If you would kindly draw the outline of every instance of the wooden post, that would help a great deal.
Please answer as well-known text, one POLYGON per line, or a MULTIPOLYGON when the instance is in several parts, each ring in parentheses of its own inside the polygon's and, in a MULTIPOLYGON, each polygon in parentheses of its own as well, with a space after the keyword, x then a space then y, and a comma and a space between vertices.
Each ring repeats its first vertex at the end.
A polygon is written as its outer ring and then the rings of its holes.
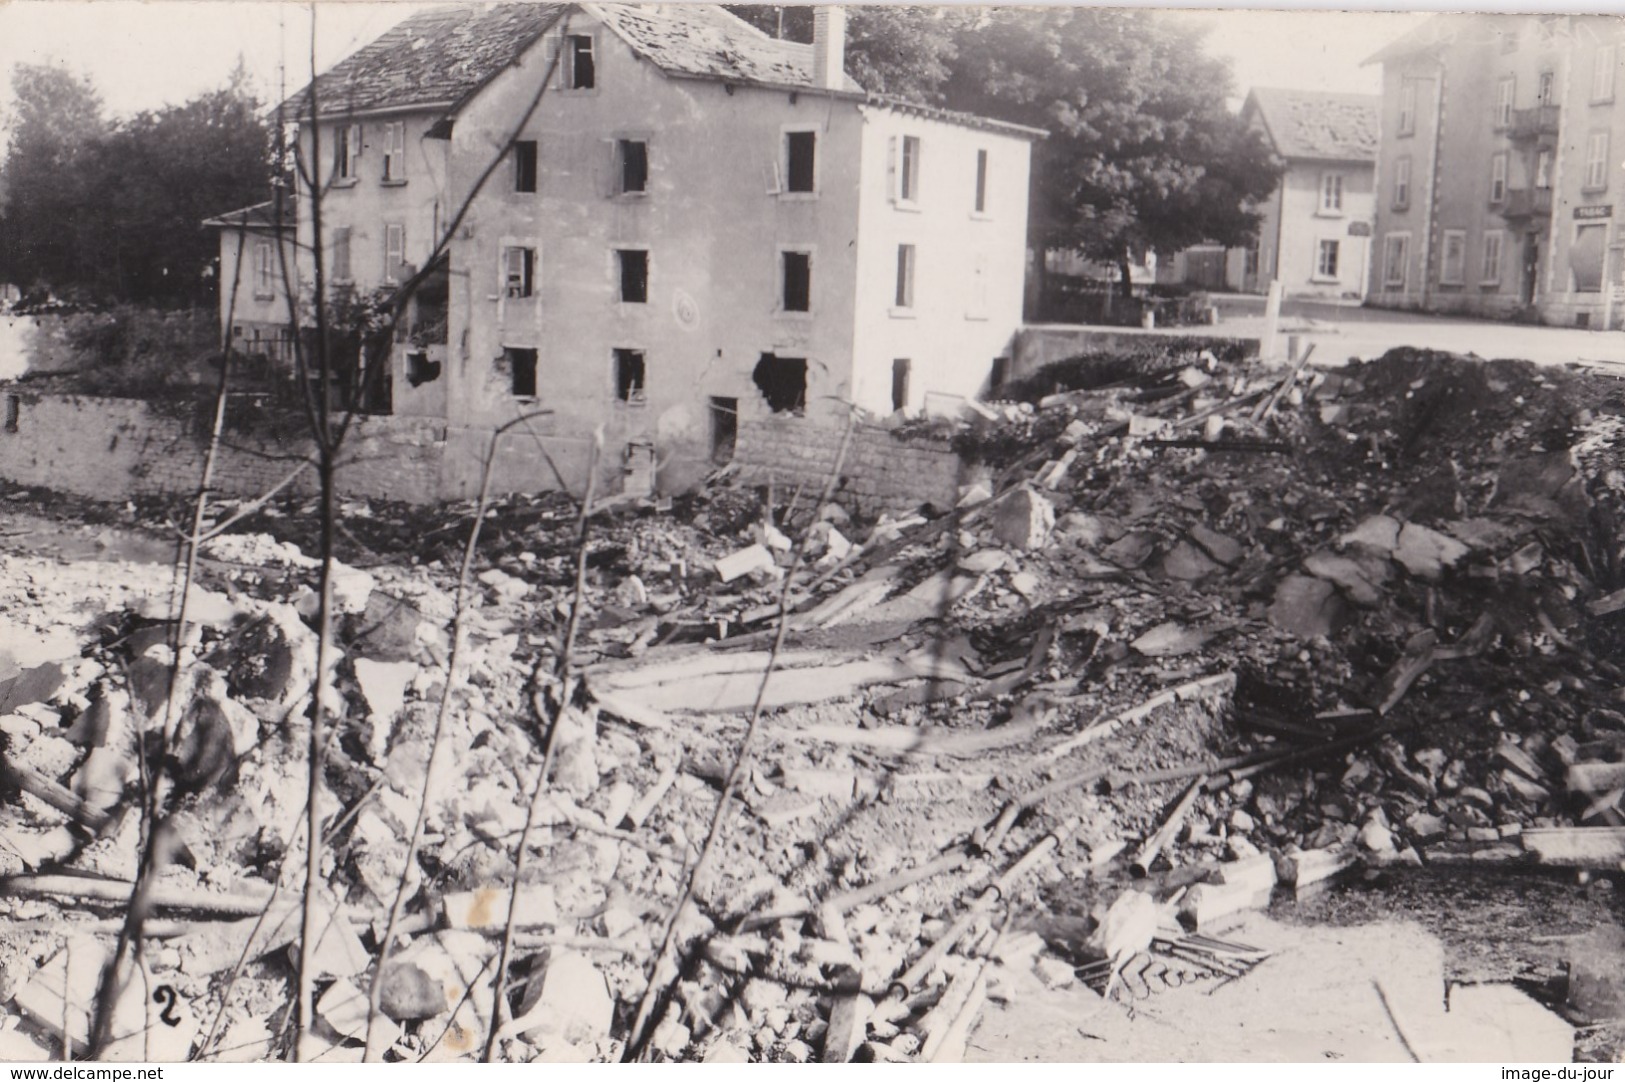
POLYGON ((1265 362, 1272 362, 1278 359, 1280 310, 1284 289, 1279 279, 1273 279, 1270 285, 1266 307, 1264 328, 1260 343, 1260 359, 1265 362))

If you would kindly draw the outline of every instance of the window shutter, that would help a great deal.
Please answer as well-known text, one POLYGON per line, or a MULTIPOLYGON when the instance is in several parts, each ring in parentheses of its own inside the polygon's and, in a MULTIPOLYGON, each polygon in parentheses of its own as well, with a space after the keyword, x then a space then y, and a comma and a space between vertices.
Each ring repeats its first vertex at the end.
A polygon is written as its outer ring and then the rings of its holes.
POLYGON ((783 191, 781 180, 779 156, 776 147, 774 152, 767 161, 764 168, 764 177, 766 189, 766 194, 776 196, 783 191))
POLYGON ((898 138, 891 135, 888 139, 887 162, 887 189, 889 201, 894 204, 898 201, 899 193, 898 160, 898 138))
POLYGON ((600 161, 605 163, 595 180, 600 195, 605 198, 610 198, 620 193, 619 172, 620 165, 618 151, 619 141, 615 138, 609 138, 602 141, 607 152, 600 157, 600 161))

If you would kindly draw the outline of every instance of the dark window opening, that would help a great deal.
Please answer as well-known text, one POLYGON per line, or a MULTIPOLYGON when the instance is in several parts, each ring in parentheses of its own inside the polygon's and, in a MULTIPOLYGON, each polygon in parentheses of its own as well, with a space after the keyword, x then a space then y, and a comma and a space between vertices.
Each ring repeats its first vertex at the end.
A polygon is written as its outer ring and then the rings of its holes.
POLYGON ((782 252, 782 309, 787 312, 810 312, 810 254, 805 252, 782 252))
POLYGON ((522 299, 532 297, 534 293, 535 249, 523 247, 508 247, 504 251, 505 294, 509 299, 522 299))
POLYGON ((895 298, 894 302, 896 307, 905 309, 912 308, 914 303, 914 280, 915 246, 911 244, 898 245, 897 256, 897 268, 895 298))
POLYGON ((442 368, 441 361, 430 361, 427 352, 422 351, 407 352, 405 377, 409 385, 414 388, 438 379, 442 368))
POLYGON ((570 62, 568 86, 572 89, 592 89, 595 85, 595 69, 592 37, 588 35, 572 35, 567 39, 568 53, 570 62))
POLYGON ((988 152, 984 150, 977 150, 977 157, 974 210, 978 213, 984 213, 986 209, 986 204, 988 169, 988 152))
POLYGON ((738 417, 738 398, 710 397, 711 444, 712 461, 719 466, 732 460, 737 441, 738 417))
MULTIPOLYGON (((991 368, 990 379, 990 389, 996 392, 1007 382, 1009 375, 1010 357, 1001 356, 994 358, 991 368)), ((1251 253, 1256 260, 1256 251, 1251 253)))
POLYGON ((15 433, 19 431, 20 415, 20 397, 16 395, 6 395, 4 430, 9 433, 15 433))
POLYGON ((648 176, 648 143, 642 140, 620 139, 618 145, 620 192, 624 194, 642 193, 646 191, 648 176))
POLYGON ((900 358, 894 360, 892 364, 892 387, 891 391, 892 407, 894 411, 901 411, 907 407, 909 382, 911 363, 909 359, 900 358))
POLYGON ((509 347, 504 350, 506 360, 510 370, 512 394, 517 397, 535 397, 537 393, 537 367, 538 351, 533 348, 521 348, 509 347))
POLYGON ((919 138, 914 136, 905 136, 902 141, 901 157, 899 177, 898 200, 905 202, 916 202, 918 198, 921 142, 919 138))
POLYGON ((815 191, 815 168, 816 132, 807 131, 786 133, 787 191, 809 193, 815 191))
POLYGON ((753 380, 772 412, 799 412, 805 409, 807 381, 807 361, 803 358, 780 357, 771 353, 763 353, 753 373, 753 380))
POLYGON ((631 404, 642 404, 645 400, 645 354, 641 350, 617 348, 613 352, 618 400, 631 404))
POLYGON ((513 150, 515 167, 514 180, 514 191, 521 193, 536 193, 537 187, 538 143, 533 140, 521 140, 514 143, 513 150))
POLYGON ((617 250, 620 291, 620 301, 628 303, 646 303, 648 294, 648 252, 644 250, 617 250))

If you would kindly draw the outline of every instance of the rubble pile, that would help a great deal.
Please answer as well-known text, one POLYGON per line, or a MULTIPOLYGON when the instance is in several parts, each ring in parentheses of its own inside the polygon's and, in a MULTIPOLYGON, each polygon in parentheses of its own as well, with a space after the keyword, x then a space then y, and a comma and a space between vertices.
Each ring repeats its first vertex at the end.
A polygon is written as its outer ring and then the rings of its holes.
MULTIPOLYGON (((947 1059, 961 1053, 982 1002, 1013 996, 1017 967, 1052 985, 1086 981, 1109 997, 1145 965, 1234 977, 1257 956, 1215 936, 1236 913, 1322 884, 1358 863, 1527 863, 1617 871, 1625 854, 1625 675, 1621 671, 1625 392, 1594 374, 1398 350, 1371 364, 1285 370, 1192 352, 1019 402, 979 405, 954 438, 985 470, 956 507, 861 523, 836 504, 727 484, 669 506, 628 505, 594 516, 568 702, 554 676, 575 596, 575 510, 566 496, 505 498, 487 511, 453 673, 458 559, 478 508, 344 507, 325 775, 317 989, 308 1059, 360 1060, 375 976, 382 996, 372 1050, 391 1060, 480 1057, 497 1003, 490 983, 512 900, 516 947, 496 1054, 505 1059, 683 1059, 947 1059), (690 906, 674 912, 760 694, 765 709, 737 796, 690 906), (1011 913, 1064 900, 1079 917, 1064 934, 1011 913), (632 1026, 669 928, 679 964, 656 973, 649 1027, 632 1026), (553 715, 552 773, 532 803, 553 715), (391 907, 404 890, 386 959, 391 907)), ((0 643, 0 895, 0 1056, 19 1059, 85 1050, 97 976, 140 868, 145 786, 166 778, 165 869, 153 885, 140 974, 168 995, 118 1001, 110 1054, 127 1058, 263 1059, 289 1052, 305 867, 304 792, 316 645, 312 519, 288 503, 247 517, 204 547, 175 678, 169 569, 126 561, 64 563, 29 551, 0 554, 0 643)))

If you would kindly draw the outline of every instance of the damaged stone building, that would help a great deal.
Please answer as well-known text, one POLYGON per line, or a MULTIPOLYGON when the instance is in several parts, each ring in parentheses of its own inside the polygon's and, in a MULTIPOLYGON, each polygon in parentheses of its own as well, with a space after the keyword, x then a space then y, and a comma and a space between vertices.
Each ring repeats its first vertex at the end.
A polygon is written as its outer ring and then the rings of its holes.
MULTIPOLYGON (((499 490, 553 487, 553 462, 566 477, 582 477, 594 430, 604 428, 606 481, 677 492, 729 459, 748 467, 756 450, 841 426, 851 403, 876 416, 923 408, 929 395, 973 396, 996 380, 1021 319, 1031 144, 1043 132, 865 93, 844 71, 844 12, 821 8, 813 45, 772 39, 716 5, 512 4, 435 9, 413 16, 322 75, 284 107, 299 118, 301 155, 318 168, 325 278, 364 296, 427 268, 369 411, 443 424, 440 497, 471 494, 492 429, 527 411, 552 410, 505 446, 494 479, 499 490)), ((300 190, 297 232, 301 291, 314 281, 315 232, 309 190, 300 190)))

